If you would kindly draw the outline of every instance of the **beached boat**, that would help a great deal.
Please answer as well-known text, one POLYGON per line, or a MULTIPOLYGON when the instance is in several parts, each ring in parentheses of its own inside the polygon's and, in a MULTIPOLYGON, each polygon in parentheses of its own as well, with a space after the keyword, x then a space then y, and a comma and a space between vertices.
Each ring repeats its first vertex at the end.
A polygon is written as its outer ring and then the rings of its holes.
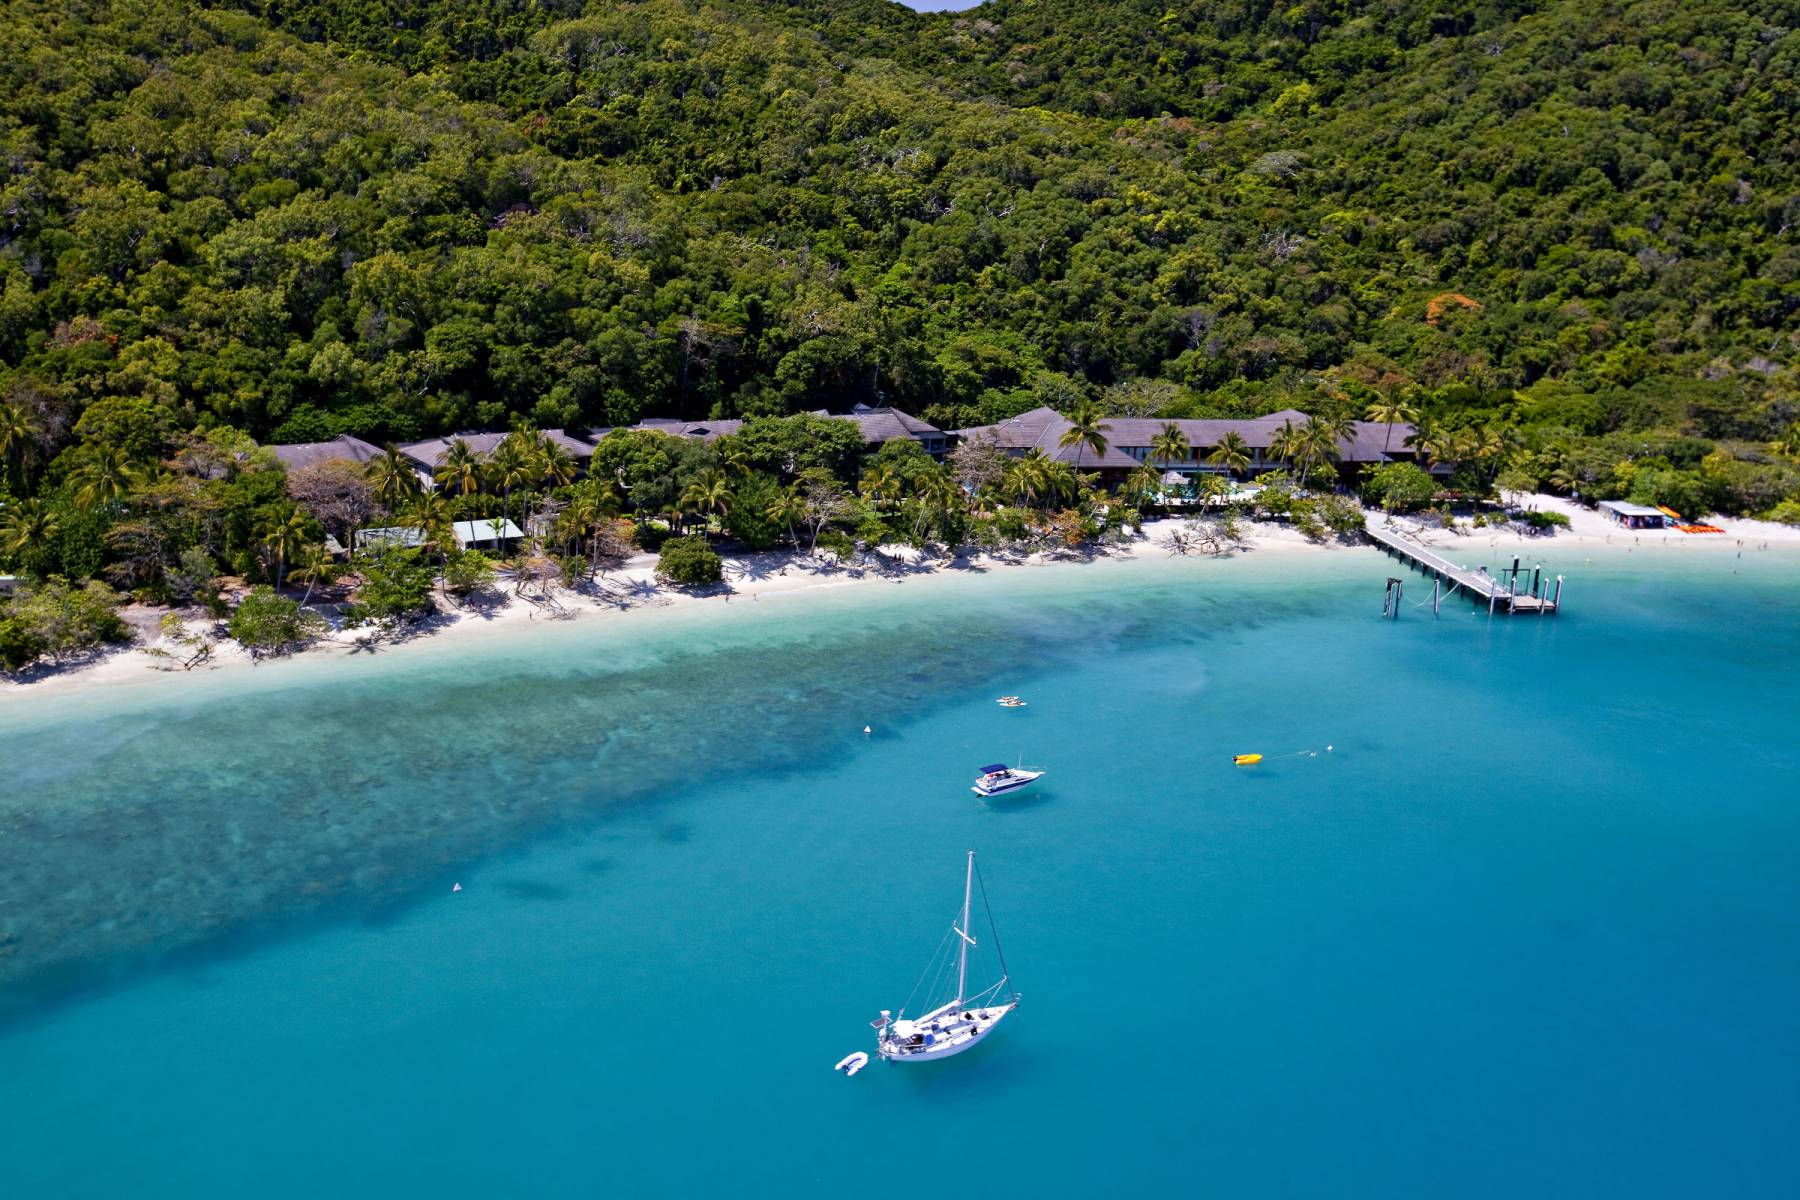
POLYGON ((914 1063, 947 1058, 971 1048, 983 1039, 1019 1005, 1019 994, 1004 992, 1009 978, 983 885, 983 908, 989 915, 990 935, 998 960, 1000 978, 972 995, 967 992, 969 951, 980 944, 969 932, 972 890, 979 878, 974 851, 968 852, 964 898, 959 919, 952 926, 937 955, 921 977, 921 983, 945 977, 947 964, 946 952, 953 936, 956 953, 955 995, 916 1018, 907 1018, 904 1005, 895 1018, 890 1010, 883 1010, 876 1022, 879 1056, 886 1062, 914 1063))
POLYGON ((1020 767, 1009 767, 1003 763, 984 765, 971 790, 985 798, 1004 794, 1024 788, 1045 774, 1045 770, 1031 770, 1020 767))

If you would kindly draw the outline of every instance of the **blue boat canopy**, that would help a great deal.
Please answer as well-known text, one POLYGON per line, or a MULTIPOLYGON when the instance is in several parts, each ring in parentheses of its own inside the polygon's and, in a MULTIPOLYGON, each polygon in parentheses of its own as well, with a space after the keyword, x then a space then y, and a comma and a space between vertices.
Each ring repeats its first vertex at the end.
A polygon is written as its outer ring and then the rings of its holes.
POLYGON ((1011 769, 1004 763, 984 765, 980 770, 985 774, 1007 771, 1011 769))

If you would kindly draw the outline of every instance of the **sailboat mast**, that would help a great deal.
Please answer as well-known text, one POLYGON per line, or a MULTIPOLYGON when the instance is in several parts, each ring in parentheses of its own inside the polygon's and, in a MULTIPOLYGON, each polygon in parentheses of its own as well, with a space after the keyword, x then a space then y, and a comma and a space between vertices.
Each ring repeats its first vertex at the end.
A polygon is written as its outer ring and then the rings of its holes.
POLYGON ((974 853, 971 849, 968 854, 965 888, 965 897, 959 930, 960 937, 957 998, 957 1004, 959 1008, 965 995, 967 954, 969 939, 968 933, 974 853))

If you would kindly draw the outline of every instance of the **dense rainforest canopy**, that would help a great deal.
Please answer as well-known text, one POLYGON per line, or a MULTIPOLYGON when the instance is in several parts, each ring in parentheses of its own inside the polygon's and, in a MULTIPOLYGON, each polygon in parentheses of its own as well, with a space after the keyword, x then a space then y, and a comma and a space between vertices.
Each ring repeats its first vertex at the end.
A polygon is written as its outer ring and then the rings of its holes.
POLYGON ((69 491, 98 458, 154 463, 195 427, 287 442, 351 433, 379 443, 473 427, 617 425, 649 415, 739 417, 888 402, 953 428, 1043 404, 1175 417, 1354 408, 1396 396, 1441 429, 1502 436, 1515 482, 1798 517, 1796 350, 1800 345, 1800 41, 1792 4, 1711 0, 1304 0, 998 0, 959 14, 920 14, 880 0, 12 0, 0 10, 0 499, 69 491))

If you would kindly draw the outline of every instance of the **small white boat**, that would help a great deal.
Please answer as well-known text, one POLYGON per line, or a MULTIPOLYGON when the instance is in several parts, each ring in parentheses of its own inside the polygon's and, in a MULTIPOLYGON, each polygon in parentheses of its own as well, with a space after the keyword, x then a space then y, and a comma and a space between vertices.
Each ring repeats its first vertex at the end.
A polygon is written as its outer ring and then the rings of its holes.
POLYGON ((989 798, 1024 788, 1045 774, 1045 770, 1033 770, 1020 767, 1009 767, 1004 764, 990 764, 980 769, 981 773, 974 782, 972 789, 976 794, 989 798))
MULTIPOLYGON (((878 1052, 883 1061, 905 1063, 929 1061, 950 1057, 973 1047, 1019 1006, 1019 994, 1003 992, 1009 978, 983 886, 984 910, 989 913, 990 929, 1001 974, 997 981, 971 996, 966 991, 969 951, 979 944, 968 932, 973 882, 978 878, 973 850, 968 854, 964 901, 959 920, 952 924, 949 936, 955 936, 957 951, 955 995, 917 1018, 907 1018, 904 1006, 896 1019, 887 1009, 872 1023, 877 1030, 878 1052)), ((942 977, 928 966, 927 977, 942 977)))
POLYGON ((843 1072, 847 1076, 853 1076, 869 1063, 869 1055, 865 1052, 858 1051, 846 1056, 835 1065, 834 1070, 843 1072))
POLYGON ((1023 699, 1017 696, 1006 696, 998 699, 996 703, 1002 707, 1015 708, 1021 708, 1029 706, 1023 699))

